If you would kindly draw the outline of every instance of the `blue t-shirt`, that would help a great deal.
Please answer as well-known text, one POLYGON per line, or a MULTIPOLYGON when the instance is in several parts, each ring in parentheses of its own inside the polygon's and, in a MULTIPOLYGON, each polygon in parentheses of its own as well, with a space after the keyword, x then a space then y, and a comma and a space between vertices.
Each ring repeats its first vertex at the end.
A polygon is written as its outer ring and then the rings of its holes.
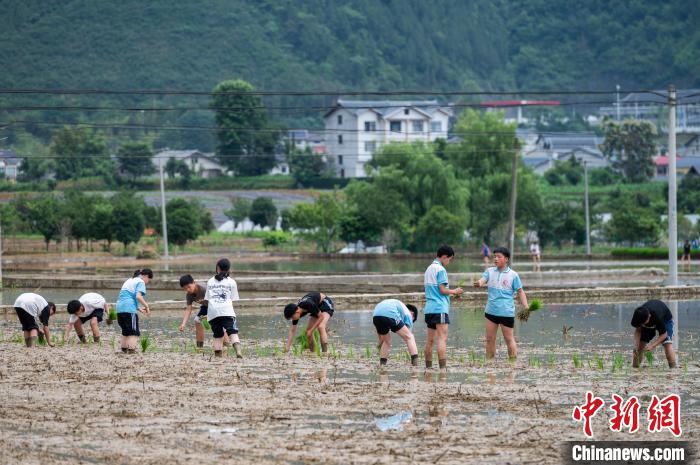
POLYGON ((137 313, 139 305, 137 298, 136 299, 137 293, 141 293, 144 297, 146 294, 146 287, 143 279, 139 277, 127 279, 122 287, 117 298, 116 309, 118 313, 137 313))
POLYGON ((448 314, 450 309, 450 296, 441 294, 439 286, 441 284, 449 289, 449 284, 446 270, 437 258, 427 269, 424 276, 424 282, 426 301, 426 305, 424 311, 427 314, 437 314, 444 313, 448 314))
POLYGON ((486 281, 488 285, 488 301, 486 307, 485 312, 494 316, 511 317, 515 317, 515 311, 514 296, 517 291, 522 288, 522 284, 519 275, 509 267, 502 271, 495 267, 491 267, 486 270, 482 276, 486 281))
POLYGON ((411 330, 413 326, 413 320, 411 312, 408 309, 402 302, 396 299, 385 299, 376 305, 373 313, 373 317, 376 316, 391 318, 397 323, 401 321, 411 330))

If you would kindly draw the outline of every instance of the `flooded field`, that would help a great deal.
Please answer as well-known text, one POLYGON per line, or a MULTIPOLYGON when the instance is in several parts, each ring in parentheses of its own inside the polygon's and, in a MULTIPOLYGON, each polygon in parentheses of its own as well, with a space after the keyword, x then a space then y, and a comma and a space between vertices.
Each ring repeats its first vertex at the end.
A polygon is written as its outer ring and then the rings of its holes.
MULTIPOLYGON (((241 463, 329 463, 333 464, 416 463, 561 463, 561 441, 583 439, 581 425, 571 421, 572 406, 582 403, 587 389, 609 402, 611 394, 637 395, 645 406, 652 395, 680 394, 682 401, 683 440, 697 443, 700 424, 700 322, 695 314, 699 302, 679 302, 677 314, 680 368, 669 372, 660 350, 639 370, 630 369, 631 328, 628 321, 635 304, 550 306, 515 328, 521 352, 517 362, 507 362, 501 339, 496 362, 483 361, 483 310, 463 307, 451 312, 448 372, 410 368, 402 343, 396 336, 387 370, 377 371, 376 339, 369 309, 336 312, 331 321, 331 355, 320 358, 311 353, 282 355, 281 346, 289 325, 279 314, 238 315, 245 358, 212 359, 208 339, 204 353, 195 352, 192 333, 178 333, 179 312, 160 313, 142 319, 142 329, 154 343, 146 352, 129 356, 116 353, 117 327, 103 325, 103 344, 80 346, 72 341, 28 351, 16 339, 20 329, 13 314, 0 319, 2 364, 0 368, 3 401, 0 405, 0 447, 4 452, 0 463, 78 463, 163 464, 236 462, 241 463)), ((596 439, 672 440, 670 432, 650 433, 643 428, 633 435, 610 432, 607 423, 612 411, 607 407, 592 420, 596 439)), ((416 332, 419 347, 426 341, 422 314, 416 332)), ((52 319, 55 330, 64 323, 65 314, 52 319)))

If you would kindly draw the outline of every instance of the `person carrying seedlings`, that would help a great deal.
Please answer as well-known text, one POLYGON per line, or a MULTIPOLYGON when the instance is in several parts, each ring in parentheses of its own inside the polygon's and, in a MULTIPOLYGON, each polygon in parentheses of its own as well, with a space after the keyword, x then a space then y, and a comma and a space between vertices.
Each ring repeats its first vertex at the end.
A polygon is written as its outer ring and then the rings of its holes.
POLYGON ((446 268, 454 257, 454 251, 449 245, 441 245, 437 251, 436 257, 426 270, 424 276, 424 283, 426 302, 424 311, 427 328, 427 338, 424 350, 426 368, 432 368, 432 355, 433 345, 436 340, 440 369, 446 369, 446 346, 448 335, 450 297, 463 294, 462 288, 450 289, 446 268))
POLYGON ((286 354, 292 345, 295 337, 297 326, 300 319, 306 315, 309 315, 309 321, 306 328, 306 335, 308 342, 308 347, 311 352, 315 352, 315 343, 313 335, 315 328, 319 330, 321 349, 324 354, 328 349, 328 336, 326 328, 328 323, 334 312, 334 304, 331 298, 324 294, 319 292, 309 292, 296 303, 289 303, 284 308, 283 313, 286 320, 291 320, 292 325, 289 331, 285 351, 286 354))
POLYGON ((142 312, 146 315, 150 314, 150 309, 148 304, 143 297, 146 295, 146 286, 153 277, 153 271, 146 268, 135 272, 132 278, 125 281, 119 293, 116 304, 117 320, 122 332, 120 343, 122 352, 125 353, 136 354, 137 341, 140 336, 138 312, 142 312))
POLYGON ((231 264, 228 259, 223 258, 216 263, 216 275, 208 280, 204 299, 208 302, 207 319, 212 330, 214 339, 213 345, 215 357, 223 357, 222 350, 225 336, 228 335, 236 352, 236 358, 242 358, 241 346, 238 334, 238 329, 235 312, 233 306, 233 300, 239 300, 237 284, 229 275, 231 264))
MULTIPOLYGON (((203 321, 207 320, 208 304, 205 299, 206 291, 206 286, 196 283, 191 275, 182 275, 179 281, 181 287, 186 293, 186 307, 182 322, 179 327, 179 332, 183 332, 193 310, 193 304, 197 303, 200 307, 197 314, 194 318, 195 327, 196 343, 196 348, 203 348, 204 342, 204 325, 203 321)), ((224 345, 229 345, 229 339, 228 334, 224 334, 224 345)))
POLYGON ((380 353, 380 366, 385 366, 388 360, 388 356, 391 348, 391 336, 389 330, 399 335, 406 343, 411 359, 412 366, 417 366, 418 360, 418 351, 412 329, 418 314, 418 309, 414 306, 410 304, 406 304, 396 299, 385 299, 376 305, 373 312, 373 323, 377 332, 381 346, 380 353))
POLYGON ((54 347, 51 338, 49 326, 49 318, 56 313, 56 307, 54 303, 48 302, 40 295, 33 293, 23 293, 17 297, 14 303, 14 308, 20 321, 22 328, 26 347, 32 347, 36 346, 37 338, 41 341, 45 340, 48 346, 54 347), (37 320, 42 324, 42 333, 39 333, 39 328, 37 320))
POLYGON ((633 360, 633 367, 637 368, 640 364, 642 356, 645 351, 653 351, 658 345, 663 345, 669 368, 674 368, 677 366, 673 346, 674 327, 673 316, 667 305, 663 302, 659 300, 649 300, 634 310, 632 318, 631 324, 635 329, 634 338, 635 344, 635 348, 633 360), (658 336, 654 342, 651 342, 657 332, 658 336))
POLYGON ((510 251, 505 247, 496 247, 494 251, 494 266, 487 269, 479 280, 473 283, 476 288, 488 286, 488 299, 485 311, 485 325, 486 331, 485 344, 486 358, 491 359, 495 357, 496 349, 496 339, 499 325, 508 349, 509 358, 513 359, 517 358, 517 346, 513 332, 515 317, 515 311, 514 296, 517 295, 522 305, 527 308, 528 302, 519 275, 509 267, 510 251))
POLYGON ((100 343, 100 336, 99 323, 103 321, 104 316, 109 312, 108 304, 103 296, 97 293, 92 292, 83 294, 78 300, 71 300, 67 305, 67 310, 70 316, 69 320, 64 329, 64 339, 68 339, 71 328, 74 328, 77 335, 81 343, 86 343, 86 337, 82 326, 86 323, 90 324, 94 343, 100 343))

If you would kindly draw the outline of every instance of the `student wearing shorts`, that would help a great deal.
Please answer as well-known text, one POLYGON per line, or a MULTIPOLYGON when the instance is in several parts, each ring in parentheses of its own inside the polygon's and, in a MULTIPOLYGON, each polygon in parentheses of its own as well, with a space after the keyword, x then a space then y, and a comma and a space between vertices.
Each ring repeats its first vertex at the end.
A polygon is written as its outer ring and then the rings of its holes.
POLYGON ((454 295, 460 295, 464 292, 461 288, 449 289, 449 285, 446 268, 454 257, 454 251, 449 245, 441 245, 437 251, 436 257, 426 270, 424 277, 424 283, 426 302, 424 311, 426 324, 428 328, 426 344, 424 349, 425 363, 426 368, 432 368, 432 355, 433 345, 436 341, 440 369, 445 369, 447 360, 446 351, 446 345, 448 334, 450 303, 450 297, 454 295))
POLYGON ((214 340, 213 345, 215 357, 223 357, 223 350, 224 336, 228 335, 236 352, 236 358, 242 358, 236 315, 233 306, 233 301, 239 300, 239 296, 236 282, 229 276, 231 264, 228 259, 223 258, 216 263, 216 275, 208 280, 204 299, 208 302, 207 313, 207 318, 212 330, 214 340))
POLYGON ((313 334, 315 329, 319 329, 321 348, 323 353, 327 353, 328 345, 327 324, 334 312, 334 304, 331 298, 324 294, 319 292, 310 292, 303 297, 296 303, 289 303, 284 308, 283 313, 286 320, 291 320, 292 325, 289 331, 285 349, 285 353, 288 352, 293 343, 296 330, 299 320, 306 315, 309 315, 309 322, 306 329, 306 334, 309 349, 312 353, 315 349, 313 334))
POLYGON ((37 339, 44 339, 49 347, 54 347, 51 338, 49 326, 49 318, 56 313, 56 307, 54 303, 48 302, 40 295, 33 293, 23 293, 17 297, 14 303, 14 308, 22 326, 23 333, 26 347, 32 347, 36 346, 37 339), (42 333, 39 333, 39 327, 37 321, 42 324, 42 333))
MULTIPOLYGON (((186 293, 186 307, 182 322, 179 327, 179 331, 183 332, 193 311, 194 304, 199 304, 199 310, 197 314, 194 318, 196 341, 197 348, 203 348, 204 342, 204 327, 201 320, 207 320, 208 304, 205 299, 206 291, 206 286, 195 282, 191 275, 183 275, 180 279, 180 286, 186 293)), ((224 336, 224 345, 229 345, 229 338, 226 333, 224 336)))
POLYGON ((377 332, 381 346, 380 353, 380 366, 386 365, 391 347, 391 338, 390 331, 399 335, 406 343, 411 359, 412 366, 417 366, 418 360, 418 352, 414 336, 412 332, 413 325, 417 318, 418 310, 414 305, 406 304, 396 299, 385 299, 375 306, 373 313, 373 323, 377 332))
POLYGON ((670 310, 666 304, 659 300, 649 300, 640 306, 634 311, 631 324, 635 329, 634 337, 635 345, 635 350, 633 360, 633 367, 639 367, 644 351, 652 351, 659 345, 663 345, 669 368, 675 368, 677 365, 675 355, 673 348, 674 326, 673 316, 670 310), (651 342, 657 334, 658 332, 658 336, 654 342, 651 342))
POLYGON ((517 356, 517 346, 514 335, 515 306, 513 297, 517 294, 522 305, 528 307, 528 302, 519 275, 509 267, 510 251, 504 247, 496 247, 494 251, 494 266, 487 269, 478 282, 473 283, 475 287, 488 287, 488 299, 485 311, 485 350, 487 359, 495 358, 497 333, 499 326, 508 349, 509 358, 514 360, 517 356))
POLYGON ((74 328, 77 335, 81 343, 86 343, 86 337, 83 328, 84 323, 89 323, 92 333, 94 343, 100 343, 100 336, 99 323, 103 321, 104 316, 108 313, 109 309, 105 299, 102 295, 93 292, 83 294, 79 299, 68 302, 67 306, 67 310, 70 316, 69 320, 64 329, 64 339, 68 339, 71 328, 74 328))
POLYGON ((142 269, 135 272, 132 278, 125 281, 119 293, 116 305, 117 316, 117 320, 122 332, 120 344, 123 353, 136 354, 137 341, 140 335, 138 312, 141 312, 147 315, 151 312, 148 304, 144 298, 146 294, 146 286, 153 277, 153 272, 149 269, 142 269))

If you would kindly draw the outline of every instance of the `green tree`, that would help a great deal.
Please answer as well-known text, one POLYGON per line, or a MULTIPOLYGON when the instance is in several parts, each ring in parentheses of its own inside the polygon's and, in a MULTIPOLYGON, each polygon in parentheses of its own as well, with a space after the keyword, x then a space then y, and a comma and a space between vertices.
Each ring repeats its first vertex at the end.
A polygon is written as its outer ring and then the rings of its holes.
POLYGON ((679 185, 677 196, 678 202, 678 209, 684 213, 696 213, 700 211, 700 175, 689 173, 684 176, 679 185))
POLYGON ((112 197, 112 201, 114 226, 114 238, 124 245, 126 251, 128 244, 138 242, 142 236, 145 225, 144 214, 144 203, 142 199, 136 197, 131 193, 124 192, 116 194, 112 197))
POLYGON ((440 244, 446 243, 455 245, 460 243, 464 240, 465 224, 463 219, 458 216, 451 213, 442 205, 435 206, 418 221, 415 232, 413 250, 423 252, 430 252, 436 250, 440 244))
POLYGON ((603 123, 605 139, 600 148, 603 154, 610 159, 613 166, 623 172, 628 182, 637 183, 648 181, 654 175, 654 167, 652 158, 658 153, 656 144, 657 132, 655 126, 648 121, 626 120, 620 123, 609 120, 603 123))
POLYGON ((211 106, 215 111, 215 119, 217 127, 217 154, 221 162, 236 174, 246 176, 255 176, 265 174, 275 165, 275 150, 280 133, 269 124, 260 96, 248 94, 254 90, 253 86, 247 82, 239 79, 220 82, 213 90, 214 94, 211 101, 211 106))
POLYGON ((584 170, 582 163, 575 158, 573 154, 567 160, 556 160, 553 167, 548 170, 544 173, 544 177, 550 185, 576 185, 582 182, 584 170))
MULTIPOLYGON (((190 240, 195 240, 202 231, 200 213, 198 209, 192 209, 192 205, 186 200, 182 198, 174 198, 167 202, 166 209, 168 232, 168 237, 169 241, 176 245, 183 246, 190 240)), ((159 225, 158 232, 162 234, 162 223, 159 225)))
POLYGON ((21 182, 27 182, 38 181, 44 178, 47 174, 51 166, 50 161, 29 157, 25 157, 19 167, 19 171, 17 180, 21 182))
POLYGON ((535 226, 540 244, 544 247, 552 243, 559 248, 563 243, 572 242, 575 244, 580 245, 585 242, 585 219, 582 205, 574 205, 569 202, 555 201, 547 201, 535 221, 535 226))
POLYGON ((604 232, 606 237, 609 241, 617 243, 627 243, 631 246, 638 243, 652 246, 658 243, 662 229, 660 223, 660 214, 654 210, 651 200, 645 193, 636 192, 636 193, 619 195, 612 203, 612 219, 605 225, 604 232))
POLYGON ((97 240, 103 240, 107 242, 107 250, 111 249, 111 244, 115 239, 115 231, 117 226, 114 218, 114 214, 112 204, 108 201, 104 200, 97 203, 94 208, 94 212, 91 218, 90 231, 91 229, 92 239, 97 240))
POLYGON ((43 235, 47 251, 51 241, 59 238, 60 233, 61 219, 60 215, 61 209, 61 203, 54 195, 44 195, 38 198, 29 200, 25 200, 18 202, 18 210, 20 215, 33 231, 43 235))
POLYGON ((233 198, 231 202, 232 202, 232 207, 223 212, 227 217, 233 221, 235 230, 239 224, 241 224, 244 220, 250 216, 251 208, 251 201, 247 199, 243 198, 233 198))
POLYGON ((74 179, 89 176, 103 175, 109 173, 110 162, 107 156, 106 143, 102 136, 88 129, 78 128, 63 128, 54 132, 50 149, 51 155, 57 157, 55 161, 55 170, 56 178, 60 180, 74 179))
POLYGON ((313 153, 308 147, 305 151, 293 149, 288 156, 288 161, 291 175, 299 186, 308 186, 309 181, 326 177, 331 177, 331 173, 325 160, 325 155, 313 153))
POLYGON ((152 162, 153 152, 149 144, 145 142, 126 142, 119 147, 117 154, 117 159, 119 170, 133 181, 138 177, 151 175, 156 172, 156 168, 152 162))
POLYGON ((267 226, 275 230, 278 216, 277 208, 276 208, 271 198, 265 197, 257 197, 252 203, 250 209, 249 217, 252 223, 263 228, 267 226))
POLYGON ((290 217, 290 227, 300 230, 302 235, 308 239, 316 243, 317 249, 325 253, 331 252, 335 243, 339 239, 340 228, 339 226, 342 209, 341 204, 337 197, 336 193, 332 194, 321 194, 314 203, 299 203, 291 210, 290 217))

